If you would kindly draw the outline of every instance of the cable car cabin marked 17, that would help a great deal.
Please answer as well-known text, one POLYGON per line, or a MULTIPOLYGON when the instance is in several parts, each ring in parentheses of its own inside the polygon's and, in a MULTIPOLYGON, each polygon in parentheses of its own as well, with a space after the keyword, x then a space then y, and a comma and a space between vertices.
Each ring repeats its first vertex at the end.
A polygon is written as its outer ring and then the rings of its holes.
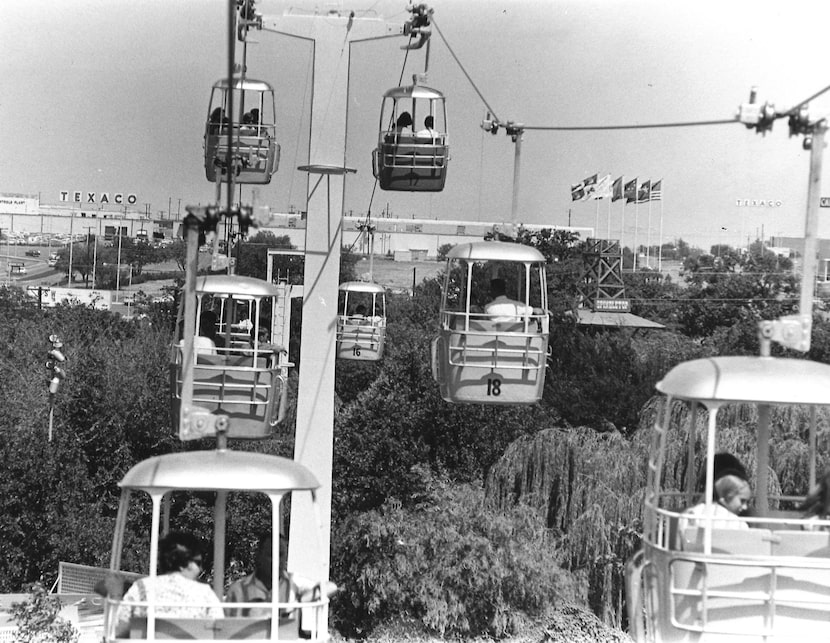
POLYGON ((375 361, 382 359, 386 332, 386 312, 385 289, 376 283, 352 281, 339 284, 339 294, 336 345, 337 358, 354 360, 375 361))
MULTIPOLYGON (((654 425, 648 467, 642 547, 629 564, 627 572, 627 604, 632 635, 636 641, 690 642, 701 643, 719 642, 827 641, 830 622, 830 521, 805 518, 801 512, 779 509, 788 499, 768 495, 769 451, 772 429, 786 422, 786 436, 806 436, 814 473, 817 410, 830 406, 830 365, 799 359, 738 356, 692 360, 674 367, 656 387, 664 397, 654 425), (717 511, 714 497, 715 455, 723 439, 719 432, 730 429, 726 407, 731 404, 754 406, 757 417, 755 511, 747 517, 717 511), (687 477, 680 491, 665 466, 667 450, 686 449, 687 477), (697 442, 703 442, 705 485, 699 490, 695 451, 697 442), (812 412, 805 414, 794 413, 790 405, 804 405, 812 412), (683 511, 693 506, 705 507, 692 518, 683 511), (802 416, 805 426, 790 426, 802 416)), ((743 408, 740 415, 752 417, 743 408)))
POLYGON ((448 252, 442 298, 439 335, 432 341, 432 371, 443 399, 452 403, 527 404, 538 402, 542 396, 548 351, 549 324, 544 256, 534 248, 520 244, 488 241, 457 245, 448 252), (493 282, 501 282, 505 289, 495 301, 490 301, 493 282))
POLYGON ((275 112, 274 91, 268 83, 256 80, 235 78, 230 86, 226 78, 215 83, 212 90, 205 130, 204 146, 206 179, 211 182, 227 180, 228 150, 228 136, 232 137, 230 161, 235 183, 248 184, 268 184, 278 168, 280 148, 275 139, 275 112), (227 114, 229 94, 229 86, 233 92, 235 114, 231 125, 227 114))
POLYGON ((383 190, 396 191, 440 191, 444 188, 449 157, 445 98, 441 92, 424 86, 414 85, 390 89, 385 93, 381 112, 377 147, 373 152, 373 173, 383 190))
MULTIPOLYGON (((280 571, 285 568, 278 537, 271 537, 271 577, 288 589, 289 578, 292 591, 273 591, 266 602, 238 603, 224 602, 216 615, 217 599, 208 605, 192 598, 185 604, 179 595, 174 605, 155 594, 155 578, 160 576, 157 564, 160 538, 177 527, 176 507, 184 504, 195 493, 215 492, 217 501, 213 520, 205 518, 205 526, 211 529, 214 545, 213 568, 213 590, 220 601, 224 592, 224 554, 226 523, 226 503, 238 511, 250 510, 252 497, 265 495, 270 513, 270 537, 286 532, 281 525, 281 504, 285 498, 310 495, 312 511, 317 511, 318 480, 305 466, 286 458, 257 453, 217 449, 163 455, 142 461, 129 470, 120 483, 121 493, 114 537, 104 615, 104 641, 154 641, 158 639, 279 641, 302 641, 323 642, 329 639, 326 619, 329 593, 333 589, 327 578, 311 579, 280 571), (143 601, 121 601, 121 591, 112 592, 111 585, 120 585, 126 557, 134 546, 127 533, 149 533, 149 558, 142 571, 149 571, 149 579, 137 580, 145 589, 137 594, 143 601), (147 517, 146 496, 151 499, 151 515, 147 517), (135 526, 129 521, 142 521, 135 526)), ((310 536, 313 545, 322 552, 323 535, 319 530, 310 536)))
MULTIPOLYGON (((269 342, 269 328, 265 327, 265 320, 274 318, 273 312, 279 293, 277 286, 256 278, 225 275, 198 277, 196 284, 197 312, 194 342, 193 405, 228 417, 228 438, 264 438, 270 436, 272 429, 283 416, 285 409, 285 371, 290 364, 285 360, 285 348, 269 342), (234 314, 241 310, 243 319, 236 319, 234 314)), ((170 368, 172 415, 175 427, 181 431, 179 424, 183 382, 182 343, 173 345, 170 368)))

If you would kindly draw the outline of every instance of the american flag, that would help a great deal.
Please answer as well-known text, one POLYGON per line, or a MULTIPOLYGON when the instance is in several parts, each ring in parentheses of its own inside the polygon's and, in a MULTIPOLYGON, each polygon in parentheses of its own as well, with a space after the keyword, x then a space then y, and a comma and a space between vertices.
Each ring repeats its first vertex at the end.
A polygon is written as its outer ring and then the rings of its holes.
POLYGON ((658 201, 662 200, 662 179, 652 183, 651 189, 651 200, 658 201))

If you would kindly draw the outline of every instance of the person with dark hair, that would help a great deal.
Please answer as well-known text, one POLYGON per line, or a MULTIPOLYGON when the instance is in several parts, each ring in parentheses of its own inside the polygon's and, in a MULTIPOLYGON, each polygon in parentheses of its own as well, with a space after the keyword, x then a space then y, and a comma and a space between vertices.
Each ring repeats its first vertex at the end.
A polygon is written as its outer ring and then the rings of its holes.
POLYGON ((488 315, 492 316, 494 321, 501 322, 516 322, 521 320, 521 316, 532 314, 532 308, 519 301, 507 297, 506 292, 506 284, 503 278, 493 278, 490 283, 490 291, 491 301, 485 305, 485 311, 488 315))
POLYGON ((217 107, 212 112, 209 119, 210 126, 209 130, 210 134, 215 135, 220 133, 224 126, 229 122, 227 117, 225 115, 224 111, 221 107, 217 107))
MULTIPOLYGON (((804 502, 799 506, 799 510, 803 512, 803 517, 811 521, 826 520, 830 520, 830 468, 824 472, 824 473, 815 486, 811 489, 804 502)), ((817 530, 824 531, 830 530, 829 526, 807 525, 804 528, 809 531, 817 530)))
MULTIPOLYGON (((269 533, 260 539, 256 554, 254 572, 234 582, 230 587, 225 598, 225 603, 270 603, 272 599, 273 573, 273 540, 269 533)), ((279 592, 278 601, 283 603, 295 601, 297 596, 296 587, 287 571, 287 541, 281 537, 279 543, 279 580, 278 584, 279 592)), ((228 616, 258 616, 270 614, 270 609, 245 607, 227 607, 228 616)), ((281 619, 290 615, 293 610, 280 610, 281 619)))
POLYGON ((434 119, 432 115, 427 115, 424 120, 424 129, 418 131, 416 135, 419 138, 423 138, 430 139, 431 142, 434 141, 437 135, 434 129, 434 119))
POLYGON ((720 452, 715 454, 714 459, 714 480, 716 481, 724 475, 735 475, 748 482, 749 477, 745 467, 736 456, 728 452, 720 452))
POLYGON ((159 541, 158 575, 143 578, 135 582, 124 595, 118 610, 116 632, 120 638, 129 632, 131 618, 147 616, 147 603, 152 595, 155 615, 178 618, 220 618, 224 616, 219 599, 209 586, 197 581, 202 572, 203 558, 203 549, 201 541, 191 534, 183 532, 170 532, 159 541))
POLYGON ((410 128, 410 133, 413 122, 412 117, 407 111, 403 111, 400 115, 397 120, 395 130, 398 135, 402 135, 408 133, 404 131, 406 128, 410 128))
MULTIPOLYGON (((261 537, 258 545, 253 573, 234 582, 229 588, 225 598, 227 616, 266 616, 271 614, 271 607, 232 607, 233 603, 271 603, 273 587, 273 542, 271 534, 261 537)), ((320 595, 321 589, 319 584, 287 571, 288 545, 287 539, 281 535, 279 540, 278 603, 287 603, 311 600, 320 595)), ((288 621, 295 617, 295 610, 283 607, 280 611, 280 623, 288 621)), ((325 584, 325 594, 330 597, 338 590, 337 586, 332 581, 325 584)))

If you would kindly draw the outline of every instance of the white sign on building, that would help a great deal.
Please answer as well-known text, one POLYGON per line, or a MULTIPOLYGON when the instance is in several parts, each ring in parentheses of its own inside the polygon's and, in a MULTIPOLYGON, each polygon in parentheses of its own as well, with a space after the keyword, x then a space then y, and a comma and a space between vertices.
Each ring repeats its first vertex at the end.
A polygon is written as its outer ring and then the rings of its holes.
POLYGON ((39 214, 39 197, 36 195, 16 194, 10 193, 0 193, 0 212, 10 214, 39 214))
POLYGON ((30 289, 30 293, 36 297, 40 290, 41 304, 47 307, 54 307, 61 304, 90 306, 100 310, 110 310, 112 303, 112 292, 108 290, 93 290, 69 288, 49 287, 50 288, 30 289))

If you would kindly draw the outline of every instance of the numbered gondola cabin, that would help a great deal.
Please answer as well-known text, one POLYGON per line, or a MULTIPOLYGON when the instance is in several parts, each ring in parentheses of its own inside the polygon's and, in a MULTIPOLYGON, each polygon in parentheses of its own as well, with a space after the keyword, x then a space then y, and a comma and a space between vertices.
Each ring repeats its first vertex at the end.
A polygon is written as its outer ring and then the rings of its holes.
POLYGON ((373 153, 373 172, 382 190, 392 191, 431 192, 440 191, 444 188, 449 158, 449 149, 445 98, 441 92, 424 86, 414 85, 390 89, 384 96, 381 112, 377 146, 373 153))
POLYGON ((188 386, 193 406, 213 415, 225 415, 228 419, 228 438, 267 438, 285 412, 286 381, 288 365, 286 347, 272 343, 270 322, 279 293, 277 286, 256 278, 227 275, 198 276, 196 283, 196 324, 193 341, 193 373, 190 381, 185 377, 183 341, 177 342, 172 348, 170 371, 173 420, 180 432, 196 430, 192 423, 181 420, 183 391, 188 386))
POLYGON ((273 88, 266 82, 248 79, 235 78, 230 85, 226 79, 216 82, 212 90, 204 136, 205 168, 207 180, 213 182, 227 181, 229 170, 236 184, 268 184, 278 168, 280 148, 275 138, 275 105, 273 88), (233 93, 233 119, 229 115, 231 93, 233 93))
POLYGON ((386 312, 385 289, 380 284, 354 281, 340 284, 339 289, 338 315, 336 343, 337 357, 341 359, 376 361, 382 358, 385 343, 386 329, 386 312))
POLYGON ((548 350, 549 324, 544 256, 534 248, 520 244, 487 241, 457 245, 448 252, 442 297, 439 334, 432 342, 432 372, 443 398, 451 403, 526 404, 537 402, 542 396, 548 350))

